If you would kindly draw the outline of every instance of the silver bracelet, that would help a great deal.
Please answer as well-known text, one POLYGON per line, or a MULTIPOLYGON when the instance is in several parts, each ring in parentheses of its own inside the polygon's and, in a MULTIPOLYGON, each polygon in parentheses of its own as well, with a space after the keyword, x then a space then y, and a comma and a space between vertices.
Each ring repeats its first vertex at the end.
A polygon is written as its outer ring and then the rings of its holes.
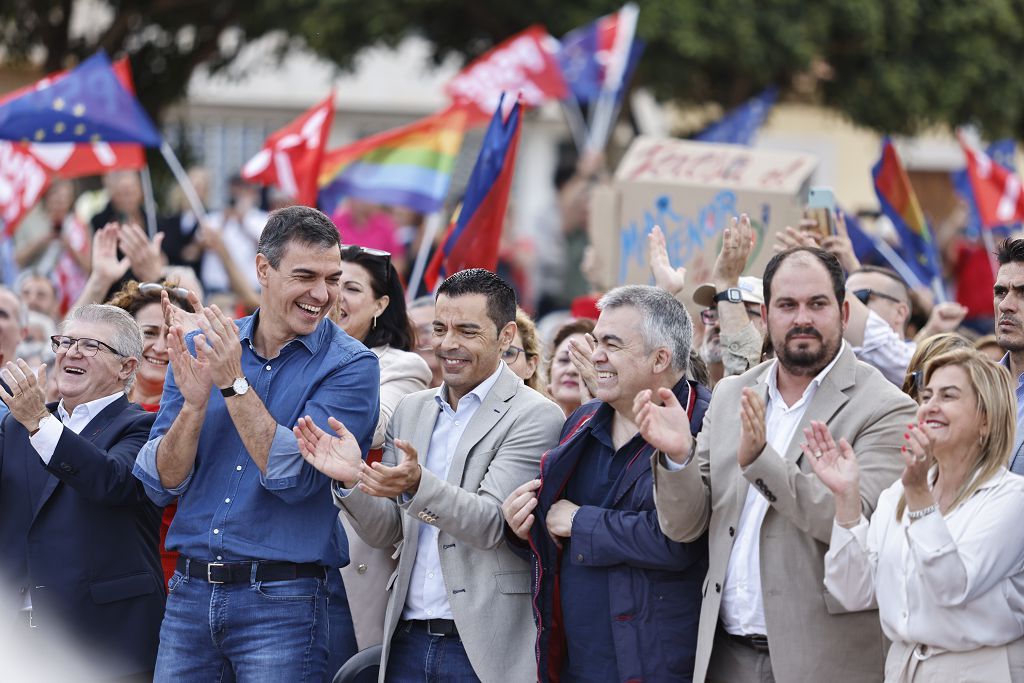
POLYGON ((576 507, 570 514, 570 523, 569 521, 570 529, 570 535, 571 533, 572 528, 574 520, 574 519, 580 507, 576 507))
POLYGON ((920 510, 914 511, 907 510, 908 519, 915 521, 924 517, 934 512, 938 509, 936 503, 920 510))

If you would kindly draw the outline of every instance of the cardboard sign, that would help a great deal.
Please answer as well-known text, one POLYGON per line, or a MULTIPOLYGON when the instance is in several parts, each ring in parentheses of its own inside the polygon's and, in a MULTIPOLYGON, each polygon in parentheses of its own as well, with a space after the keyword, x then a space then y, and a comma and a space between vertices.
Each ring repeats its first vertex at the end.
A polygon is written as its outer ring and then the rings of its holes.
POLYGON ((695 142, 662 138, 640 137, 634 141, 619 166, 611 186, 597 189, 591 197, 589 230, 605 285, 609 287, 627 283, 653 284, 648 259, 647 236, 656 224, 665 233, 669 258, 673 267, 687 267, 685 298, 689 303, 694 288, 708 281, 722 241, 722 234, 732 217, 747 212, 757 235, 745 274, 759 277, 773 253, 774 234, 788 225, 798 225, 817 159, 810 154, 779 151, 757 150, 739 146, 695 142))

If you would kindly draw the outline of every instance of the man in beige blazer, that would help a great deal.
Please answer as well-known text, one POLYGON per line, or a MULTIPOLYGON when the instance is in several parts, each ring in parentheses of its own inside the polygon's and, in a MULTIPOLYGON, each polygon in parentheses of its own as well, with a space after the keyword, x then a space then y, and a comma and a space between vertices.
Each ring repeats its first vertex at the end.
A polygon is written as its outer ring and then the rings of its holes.
POLYGON ((870 517, 879 495, 902 471, 899 449, 902 434, 914 419, 915 405, 876 370, 858 361, 841 337, 848 313, 842 268, 832 255, 815 248, 795 248, 774 256, 764 273, 765 315, 777 358, 719 382, 695 445, 688 432, 673 426, 678 406, 651 407, 641 433, 663 452, 654 456, 655 499, 662 528, 669 538, 688 543, 709 529, 709 571, 704 585, 694 681, 803 683, 809 681, 862 683, 882 680, 885 647, 876 611, 848 612, 823 588, 823 561, 833 524, 834 500, 802 457, 803 430, 814 420, 826 423, 833 434, 850 442, 858 455, 864 514, 870 517))
POLYGON ((387 430, 383 462, 368 466, 360 460, 356 443, 339 422, 331 423, 339 437, 326 434, 304 418, 296 428, 303 454, 313 465, 336 480, 335 501, 360 537, 374 547, 398 546, 399 568, 389 581, 380 679, 389 681, 458 680, 475 677, 485 681, 530 681, 537 676, 529 565, 506 547, 501 503, 516 487, 538 475, 541 455, 556 444, 564 416, 556 405, 526 386, 499 359, 515 335, 515 295, 509 286, 487 270, 474 269, 453 274, 438 289, 432 340, 445 379, 441 387, 410 394, 399 405, 387 430))

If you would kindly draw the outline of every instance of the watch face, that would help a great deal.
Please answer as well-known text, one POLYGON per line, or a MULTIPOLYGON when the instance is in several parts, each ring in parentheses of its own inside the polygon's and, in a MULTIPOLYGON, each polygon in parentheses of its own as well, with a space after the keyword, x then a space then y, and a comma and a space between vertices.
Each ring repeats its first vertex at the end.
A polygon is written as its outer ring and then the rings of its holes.
POLYGON ((742 300, 741 291, 736 288, 731 288, 727 290, 728 301, 732 303, 740 303, 742 300))
POLYGON ((236 394, 243 394, 248 391, 249 385, 245 377, 237 378, 233 381, 232 386, 236 394))

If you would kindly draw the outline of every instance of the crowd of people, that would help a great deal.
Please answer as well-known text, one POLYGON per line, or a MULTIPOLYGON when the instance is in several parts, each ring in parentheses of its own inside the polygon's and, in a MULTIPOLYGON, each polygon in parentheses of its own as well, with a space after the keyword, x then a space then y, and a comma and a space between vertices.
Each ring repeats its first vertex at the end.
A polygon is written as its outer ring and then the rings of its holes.
POLYGON ((14 257, 25 269, 14 288, 0 287, 0 606, 10 614, 4 639, 38 670, 79 653, 77 680, 327 681, 369 652, 382 681, 1024 681, 1024 546, 1013 533, 1024 509, 1024 240, 1008 239, 998 247, 991 330, 964 326, 965 307, 941 302, 914 323, 913 294, 896 272, 857 262, 839 215, 836 234, 821 243, 804 224, 781 232, 764 272, 747 271, 755 234, 747 215, 735 217, 725 229, 709 282, 694 287, 669 261, 664 235, 656 227, 647 238, 654 285, 626 285, 560 300, 542 287, 548 305, 571 308, 533 322, 510 281, 482 268, 457 271, 426 296, 406 296, 416 232, 389 231, 392 218, 354 201, 334 218, 304 205, 261 210, 253 188, 235 181, 229 207, 202 222, 183 208, 149 236, 136 177, 121 172, 108 179, 109 200, 86 225, 66 185, 49 190, 46 234, 27 238, 14 257))

